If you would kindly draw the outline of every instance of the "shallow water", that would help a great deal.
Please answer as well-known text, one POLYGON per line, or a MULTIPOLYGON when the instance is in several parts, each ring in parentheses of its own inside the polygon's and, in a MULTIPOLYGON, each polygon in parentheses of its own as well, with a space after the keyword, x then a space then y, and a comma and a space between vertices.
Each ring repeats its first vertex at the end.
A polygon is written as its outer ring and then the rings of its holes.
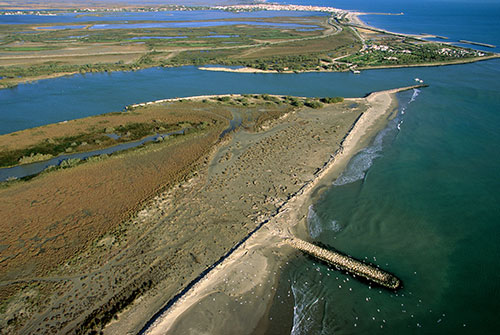
POLYGON ((201 36, 201 38, 230 38, 239 37, 239 35, 210 35, 206 36, 201 36))
MULTIPOLYGON (((360 76, 348 73, 272 74, 242 74, 206 72, 190 67, 175 69, 154 69, 125 73, 80 75, 38 82, 0 91, 0 134, 48 123, 119 110, 128 104, 179 96, 231 93, 267 93, 312 96, 361 96, 371 91, 410 85, 417 76, 430 85, 411 101, 414 92, 400 93, 401 113, 380 138, 351 163, 343 176, 309 211, 311 237, 362 259, 367 259, 394 273, 403 280, 404 288, 397 293, 371 288, 347 275, 331 270, 304 257, 292 260, 280 279, 280 291, 293 291, 293 300, 271 310, 271 315, 283 315, 276 327, 283 334, 412 334, 496 334, 499 326, 500 279, 498 274, 500 205, 498 169, 500 165, 500 113, 500 61, 494 60, 473 64, 442 67, 363 71, 360 76)), ((404 20, 416 31, 497 44, 500 36, 495 2, 480 2, 475 9, 492 7, 479 16, 485 20, 470 21, 477 15, 465 15, 466 2, 453 2, 352 1, 310 1, 369 11, 405 11, 405 16, 365 16, 366 21, 387 29, 399 31, 393 20, 404 20), (431 6, 439 6, 457 14, 454 20, 440 16, 437 21, 431 6), (474 30, 468 24, 475 21, 474 30)))
POLYGON ((17 15, 8 15, 6 16, 0 15, 0 24, 35 24, 54 23, 77 22, 119 21, 138 21, 142 20, 159 21, 173 21, 208 20, 238 18, 249 18, 284 17, 290 16, 297 17, 326 15, 322 13, 312 12, 269 11, 261 11, 237 13, 211 10, 204 11, 173 11, 137 13, 133 12, 117 13, 97 13, 101 16, 89 15, 83 15, 86 13, 62 13, 55 16, 17 15))
MULTIPOLYGON (((356 97, 363 96, 373 91, 413 85, 415 77, 432 80, 454 73, 446 67, 430 68, 414 68, 364 71, 360 76, 350 73, 257 74, 245 74, 199 70, 192 66, 176 68, 154 68, 131 72, 96 73, 70 76, 47 80, 42 80, 29 84, 21 84, 14 88, 0 90, 0 134, 10 133, 19 130, 52 123, 122 110, 127 105, 168 98, 210 94, 245 93, 261 93, 306 96, 333 96, 356 97)), ((482 63, 495 68, 500 63, 496 60, 482 63)), ((484 65, 472 64, 471 68, 481 69, 484 65)), ((456 77, 452 79, 462 81, 462 77, 456 77)))
POLYGON ((49 30, 56 29, 60 30, 71 29, 81 29, 85 27, 84 25, 59 25, 57 26, 38 27, 37 28, 37 29, 42 30, 49 30))
MULTIPOLYGON (((209 27, 241 25, 287 28, 295 28, 299 29, 305 27, 310 27, 310 25, 299 24, 267 22, 247 21, 211 21, 189 22, 168 22, 146 23, 124 23, 120 24, 116 23, 104 24, 95 24, 89 28, 90 30, 113 29, 135 29, 158 28, 174 28, 209 27)), ((44 28, 47 29, 54 29, 58 26, 44 28)))
MULTIPOLYGON (((59 166, 65 161, 72 159, 77 159, 84 160, 88 158, 103 155, 107 155, 126 150, 138 147, 149 142, 158 141, 168 139, 168 136, 183 134, 184 130, 177 131, 164 134, 158 134, 146 137, 140 140, 125 143, 121 143, 116 145, 101 149, 92 151, 60 155, 51 159, 33 163, 20 165, 8 168, 0 168, 0 182, 10 179, 17 179, 38 174, 50 167, 59 166)), ((108 136, 115 139, 120 138, 115 134, 108 134, 108 136)))
MULTIPOLYGON (((499 326, 500 279, 497 272, 500 249, 496 237, 500 232, 500 203, 498 169, 500 165, 500 115, 497 108, 500 103, 500 62, 494 61, 467 65, 432 68, 419 74, 430 86, 416 95, 411 92, 400 94, 400 112, 397 118, 375 138, 372 144, 353 158, 344 172, 308 211, 308 230, 311 238, 378 265, 394 273, 403 280, 404 288, 396 293, 369 287, 348 275, 333 271, 303 256, 291 261, 280 279, 282 290, 292 289, 295 302, 281 308, 276 299, 271 312, 274 321, 280 315, 287 316, 280 334, 496 334, 499 326)), ((422 32, 438 34, 457 39, 469 39, 498 45, 500 34, 498 19, 498 3, 490 2, 470 3, 450 1, 395 2, 339 1, 336 5, 368 11, 405 11, 405 16, 365 16, 365 21, 393 31, 417 33, 422 32)), ((325 5, 330 1, 314 1, 325 5)))
POLYGON ((139 37, 134 37, 129 39, 133 40, 137 40, 152 39, 183 39, 188 37, 186 36, 141 36, 139 37))

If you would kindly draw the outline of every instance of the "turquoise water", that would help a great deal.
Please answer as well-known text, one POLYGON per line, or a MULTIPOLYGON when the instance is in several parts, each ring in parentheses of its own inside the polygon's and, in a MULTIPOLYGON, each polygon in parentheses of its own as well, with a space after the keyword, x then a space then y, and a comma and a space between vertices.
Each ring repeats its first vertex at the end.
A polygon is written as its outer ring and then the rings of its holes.
MULTIPOLYGON (((427 73, 433 73, 431 69, 413 69, 381 71, 377 70, 363 72, 362 76, 346 73, 263 74, 245 74, 205 71, 190 66, 178 68, 154 68, 131 72, 98 73, 72 76, 40 81, 30 84, 22 84, 15 88, 0 90, 0 135, 14 131, 67 120, 122 110, 126 105, 167 98, 209 94, 246 93, 263 93, 306 96, 340 96, 351 97, 362 96, 372 91, 415 84, 413 78, 418 77, 425 79, 427 73)), ((445 73, 440 67, 440 73, 445 73)))
MULTIPOLYGON (((397 118, 375 138, 373 143, 353 159, 344 173, 308 211, 309 239, 330 245, 360 259, 365 259, 394 273, 403 280, 404 286, 398 293, 367 286, 347 275, 334 271, 300 255, 290 262, 281 277, 278 292, 291 292, 291 298, 281 304, 277 296, 271 309, 270 334, 497 334, 500 324, 500 275, 497 270, 499 265, 500 203, 498 168, 500 164, 500 79, 500 62, 495 61, 466 65, 444 67, 421 72, 430 88, 399 94, 400 112, 397 118)), ((453 36, 466 36, 469 27, 459 24, 458 17, 467 22, 466 8, 472 8, 471 15, 488 7, 488 3, 480 3, 476 9, 464 2, 446 1, 432 3, 425 1, 417 3, 399 3, 410 8, 423 7, 418 11, 422 16, 427 7, 449 7, 450 17, 431 23, 425 32, 453 36), (449 31, 444 24, 454 23, 449 31)), ((497 44, 500 34, 497 23, 479 31, 483 42, 497 44)), ((385 11, 396 6, 394 1, 368 2, 364 10, 385 11)), ((376 16, 383 28, 399 31, 390 23, 400 17, 376 16)), ((485 11, 485 21, 489 22, 499 3, 490 3, 491 11, 485 11)), ((418 22, 409 20, 406 25, 413 25, 418 26, 418 22)), ((428 17, 437 16, 429 11, 428 17)), ((362 1, 353 1, 358 6, 362 1)))
MULTIPOLYGON (((391 334, 496 333, 498 322, 499 276, 496 270, 500 251, 496 237, 500 233, 499 182, 497 170, 500 165, 500 135, 496 129, 500 124, 500 116, 496 107, 500 102, 500 88, 482 90, 469 84, 450 88, 446 82, 435 78, 430 89, 425 89, 408 105, 412 92, 399 95, 404 113, 376 138, 375 142, 356 157, 335 184, 309 211, 308 220, 310 235, 314 240, 323 242, 361 259, 365 258, 396 274, 403 280, 404 287, 398 294, 369 287, 337 272, 329 272, 324 265, 314 265, 310 259, 300 258, 291 264, 282 278, 282 283, 288 287, 287 279, 291 279, 297 309, 303 311, 295 316, 295 334, 360 334, 369 333, 391 334)), ((480 69, 461 69, 461 75, 476 73, 480 69)), ((496 84, 492 77, 489 84, 496 84)))
MULTIPOLYGON (((500 204, 498 169, 500 165, 500 60, 472 64, 441 67, 363 71, 361 75, 345 73, 269 74, 241 74, 200 71, 193 67, 170 69, 149 69, 135 72, 81 75, 42 81, 0 91, 0 133, 86 116, 121 110, 125 105, 170 97, 206 94, 239 93, 268 93, 313 96, 361 96, 371 91, 413 84, 415 76, 423 79, 431 86, 418 92, 411 91, 399 95, 401 114, 349 166, 342 178, 312 206, 308 215, 311 239, 331 245, 358 258, 369 260, 394 273, 403 280, 404 288, 396 293, 369 287, 350 277, 300 256, 291 260, 280 278, 280 292, 290 292, 290 298, 284 301, 277 298, 271 312, 270 334, 497 334, 500 324, 500 281, 499 266, 500 204)), ((367 21, 380 27, 401 32, 432 33, 458 39, 468 39, 499 45, 500 31, 496 2, 443 1, 310 1, 306 2, 377 12, 405 12, 405 16, 369 16, 367 21), (416 30, 409 32, 403 25, 416 30)))

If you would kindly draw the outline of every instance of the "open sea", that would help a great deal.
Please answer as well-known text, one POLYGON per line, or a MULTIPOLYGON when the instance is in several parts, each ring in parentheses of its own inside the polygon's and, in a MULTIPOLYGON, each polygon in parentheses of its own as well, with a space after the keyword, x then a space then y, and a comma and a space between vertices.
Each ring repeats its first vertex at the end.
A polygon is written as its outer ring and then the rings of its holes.
MULTIPOLYGON (((345 171, 308 211, 308 228, 311 240, 321 242, 395 273, 404 282, 404 288, 396 293, 368 286, 347 275, 331 270, 301 255, 291 260, 281 275, 279 288, 271 310, 268 334, 497 334, 500 327, 500 260, 500 177, 500 61, 415 70, 431 87, 400 94, 399 115, 374 140, 372 144, 353 158, 345 171)), ((320 4, 375 12, 405 12, 404 16, 369 15, 362 18, 369 24, 396 32, 411 33, 424 32, 447 36, 454 39, 468 39, 498 45, 500 41, 500 3, 496 1, 316 1, 320 4)), ((402 77, 409 70, 396 70, 402 77)), ((381 70, 387 75, 393 70, 381 70)))
MULTIPOLYGON (((282 273, 268 320, 267 334, 497 334, 500 327, 500 177, 500 59, 470 64, 438 67, 393 69, 364 71, 359 75, 348 73, 263 74, 242 74, 201 71, 193 67, 166 69, 158 68, 132 72, 78 75, 42 81, 0 91, 0 134, 59 121, 120 110, 127 104, 179 96, 227 93, 268 93, 313 96, 362 96, 372 91, 411 85, 416 77, 423 79, 430 87, 398 94, 400 114, 373 141, 352 160, 344 173, 308 210, 308 228, 311 240, 327 244, 353 256, 379 265, 403 279, 404 287, 396 293, 368 286, 345 274, 331 270, 299 254, 290 260, 282 273)), ((286 3, 317 4, 370 12, 405 12, 403 16, 367 15, 362 20, 377 27, 404 33, 428 33, 446 36, 455 41, 462 39, 500 45, 500 1, 423 0, 419 1, 368 0, 304 1, 286 3)))

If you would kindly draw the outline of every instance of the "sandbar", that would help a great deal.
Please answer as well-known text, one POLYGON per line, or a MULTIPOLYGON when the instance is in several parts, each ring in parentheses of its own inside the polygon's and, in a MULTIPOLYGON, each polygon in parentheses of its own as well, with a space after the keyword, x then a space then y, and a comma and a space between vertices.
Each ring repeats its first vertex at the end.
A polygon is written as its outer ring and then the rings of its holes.
MULTIPOLYGON (((395 101, 394 94, 413 87, 404 88, 373 93, 363 99, 345 99, 349 103, 366 104, 367 109, 356 118, 337 148, 319 167, 310 180, 306 182, 286 201, 280 206, 276 214, 269 218, 267 222, 243 244, 212 270, 152 323, 146 330, 145 334, 191 334, 204 330, 210 333, 225 334, 237 332, 241 334, 252 334, 265 315, 276 288, 274 281, 277 273, 293 250, 281 244, 282 239, 304 228, 307 208, 311 202, 311 196, 318 187, 328 184, 344 169, 350 158, 369 142, 373 135, 385 125, 389 117, 394 113, 395 101)), ((120 319, 106 329, 110 333, 119 330, 120 319)))

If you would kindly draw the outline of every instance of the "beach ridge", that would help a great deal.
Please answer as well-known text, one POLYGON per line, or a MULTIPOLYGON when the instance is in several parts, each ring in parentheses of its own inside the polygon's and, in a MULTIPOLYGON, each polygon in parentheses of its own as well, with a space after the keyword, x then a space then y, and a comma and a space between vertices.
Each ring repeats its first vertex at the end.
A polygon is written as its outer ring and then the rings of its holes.
MULTIPOLYGON (((268 247, 283 246, 283 238, 292 236, 291 229, 298 223, 297 219, 304 217, 303 211, 310 200, 310 196, 315 188, 330 174, 334 171, 338 173, 346 166, 348 162, 362 147, 362 143, 373 136, 379 129, 374 127, 378 121, 391 114, 396 93, 421 87, 425 85, 414 85, 411 86, 370 93, 366 98, 359 98, 345 99, 349 101, 357 101, 365 99, 370 103, 370 107, 358 117, 341 142, 339 148, 323 166, 319 168, 312 179, 304 185, 283 204, 274 216, 259 224, 258 228, 243 239, 243 243, 228 254, 202 278, 198 278, 196 283, 182 297, 177 297, 175 302, 168 308, 148 322, 148 327, 142 330, 144 334, 161 334, 168 333, 175 321, 199 301, 211 294, 213 288, 227 273, 231 273, 238 264, 251 263, 251 257, 257 253, 256 251, 268 247)), ((258 278, 252 279, 257 282, 263 283, 271 270, 263 271, 254 273, 258 278)), ((284 253, 292 250, 279 250, 284 253)), ((239 286, 244 286, 241 282, 239 286)))

